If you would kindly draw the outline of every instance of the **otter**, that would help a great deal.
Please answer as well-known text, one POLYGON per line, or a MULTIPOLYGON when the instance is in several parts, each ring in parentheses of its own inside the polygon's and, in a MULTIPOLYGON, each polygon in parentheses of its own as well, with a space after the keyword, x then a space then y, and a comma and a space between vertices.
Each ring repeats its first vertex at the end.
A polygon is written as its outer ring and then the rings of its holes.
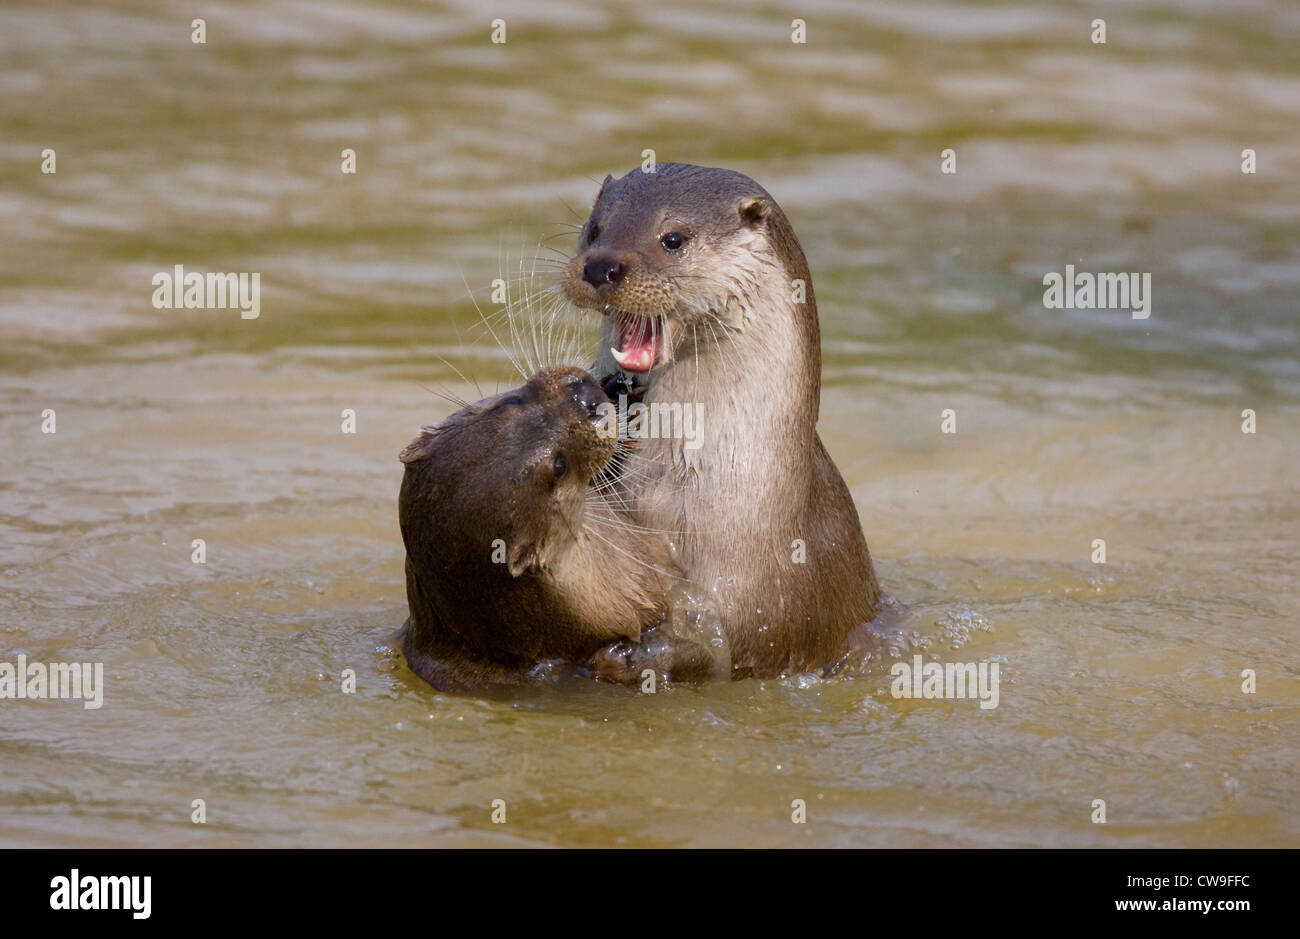
POLYGON ((486 398, 421 431, 398 457, 405 466, 399 499, 399 521, 406 552, 406 584, 410 616, 401 633, 402 650, 412 671, 441 691, 458 691, 528 681, 539 663, 555 659, 581 667, 590 662, 603 677, 616 676, 593 658, 612 643, 641 641, 642 631, 660 622, 668 602, 669 553, 665 540, 620 520, 600 479, 617 451, 616 434, 606 432, 608 397, 586 372, 573 366, 555 366, 539 371, 521 388, 486 398))
MULTIPOLYGON (((682 576, 712 596, 729 643, 733 679, 821 668, 844 654, 851 631, 875 618, 881 594, 852 496, 817 434, 821 371, 818 315, 808 265, 790 222, 770 193, 736 171, 662 162, 650 172, 639 170, 603 182, 562 279, 563 289, 573 304, 602 314, 602 350, 591 370, 604 387, 631 387, 643 404, 694 405, 703 416, 702 446, 690 453, 679 438, 642 440, 622 458, 618 505, 638 527, 666 533, 674 543, 682 576)), ((673 659, 627 638, 604 649, 600 656, 610 674, 636 673, 643 664, 670 668, 673 659)))

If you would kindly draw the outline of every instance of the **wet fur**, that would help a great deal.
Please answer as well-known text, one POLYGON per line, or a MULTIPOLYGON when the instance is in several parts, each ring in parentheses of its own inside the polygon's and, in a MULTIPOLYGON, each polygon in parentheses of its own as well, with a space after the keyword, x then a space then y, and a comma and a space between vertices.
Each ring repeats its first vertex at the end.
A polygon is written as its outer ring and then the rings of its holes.
POLYGON ((402 634, 403 651, 413 672, 441 690, 461 690, 526 681, 537 663, 557 659, 581 665, 610 642, 640 639, 641 630, 658 622, 665 608, 667 587, 660 567, 668 562, 663 542, 620 521, 600 488, 591 484, 614 454, 614 442, 599 437, 586 412, 573 400, 572 381, 591 378, 575 367, 544 369, 520 389, 485 399, 424 430, 399 456, 406 469, 399 499, 399 520, 407 552, 406 577, 410 618, 402 634), (553 453, 564 453, 569 467, 563 478, 553 479, 553 453), (492 562, 495 539, 505 542, 506 563, 492 562))

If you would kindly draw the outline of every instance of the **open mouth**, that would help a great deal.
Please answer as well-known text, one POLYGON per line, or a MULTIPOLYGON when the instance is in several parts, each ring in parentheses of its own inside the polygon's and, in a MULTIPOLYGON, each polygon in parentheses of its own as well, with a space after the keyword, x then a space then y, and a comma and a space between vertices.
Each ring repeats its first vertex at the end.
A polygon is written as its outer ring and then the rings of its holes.
POLYGON ((664 358, 664 345, 666 324, 663 316, 650 317, 614 315, 615 344, 611 349, 612 356, 624 371, 645 372, 650 370, 664 358))

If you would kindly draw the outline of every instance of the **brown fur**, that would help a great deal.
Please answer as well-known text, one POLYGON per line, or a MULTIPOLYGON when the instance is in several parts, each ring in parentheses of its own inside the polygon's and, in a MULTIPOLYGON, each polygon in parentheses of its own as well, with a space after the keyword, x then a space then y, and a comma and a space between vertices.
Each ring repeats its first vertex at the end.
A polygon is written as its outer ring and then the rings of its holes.
POLYGON ((562 365, 539 372, 524 387, 480 401, 423 431, 399 456, 406 467, 399 500, 399 520, 407 552, 406 575, 410 619, 404 628, 403 649, 412 670, 441 690, 468 689, 490 684, 522 682, 539 661, 558 659, 585 664, 602 647, 622 639, 634 640, 660 619, 666 604, 666 545, 620 520, 591 481, 604 471, 615 451, 615 440, 598 433, 592 407, 609 401, 583 370, 562 365), (567 469, 556 477, 556 454, 563 455, 567 469), (494 564, 494 551, 505 559, 494 564))
MULTIPOLYGON (((821 368, 818 318, 807 261, 787 217, 767 192, 742 174, 681 164, 659 164, 652 175, 637 170, 603 185, 565 278, 566 292, 576 304, 603 312, 603 348, 616 344, 619 318, 650 317, 663 337, 663 355, 649 372, 636 374, 646 402, 702 404, 704 443, 689 462, 680 439, 646 440, 628 457, 622 483, 625 503, 635 523, 676 535, 684 576, 712 594, 730 643, 735 678, 820 667, 844 652, 849 631, 875 616, 880 592, 852 497, 817 434, 821 368), (621 264, 621 281, 594 285, 583 278, 587 262, 593 258, 621 264), (660 240, 669 231, 690 235, 680 251, 668 251, 660 240), (795 538, 806 543, 806 563, 793 561, 795 538), (804 303, 793 300, 794 280, 805 284, 804 303)), ((592 370, 603 381, 620 369, 609 351, 602 351, 592 370)))

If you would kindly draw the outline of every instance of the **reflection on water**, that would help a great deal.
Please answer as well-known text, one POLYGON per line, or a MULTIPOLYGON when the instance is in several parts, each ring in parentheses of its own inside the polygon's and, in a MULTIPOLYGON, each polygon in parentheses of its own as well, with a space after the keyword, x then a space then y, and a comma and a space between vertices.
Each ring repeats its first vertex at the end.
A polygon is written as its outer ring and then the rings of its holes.
POLYGON ((1076 4, 818 3, 807 8, 808 44, 789 42, 789 14, 734 4, 496 4, 510 41, 493 46, 481 13, 420 3, 206 4, 207 44, 191 43, 189 5, 128 0, 113 5, 10 3, 0 13, 0 585, 0 657, 105 662, 105 707, 58 701, 0 702, 2 844, 1293 845, 1299 843, 1297 604, 1300 206, 1300 10, 1285 2, 1076 4), (511 373, 474 307, 491 312, 490 283, 564 254, 602 177, 636 166, 645 147, 666 159, 730 166, 752 174, 783 203, 809 255, 824 323, 823 436, 854 491, 883 583, 909 610, 871 669, 845 680, 789 679, 666 689, 654 697, 604 685, 451 699, 418 684, 389 646, 404 613, 395 456, 417 427, 450 409, 430 388, 474 396, 450 365, 492 390, 511 373), (887 663, 916 646, 939 658, 1000 663, 1001 704, 893 699, 887 663), (1152 274, 1153 315, 1043 308, 1042 275, 1066 266, 1152 274), (236 311, 154 310, 150 278, 174 268, 261 273, 261 317, 244 322, 236 311), (511 805, 507 826, 488 821, 495 798, 511 805), (207 800, 208 825, 189 824, 194 798, 207 800), (1105 46, 1088 41, 1096 15, 1109 23, 1105 46), (789 823, 794 798, 808 802, 808 825, 789 823), (357 695, 338 693, 344 668, 358 673, 357 695), (958 434, 938 433, 942 410, 956 411, 958 434), (1096 798, 1108 801, 1108 825, 1088 821, 1096 798), (957 173, 939 173, 942 149, 956 150, 957 173), (1258 693, 1241 694, 1242 669, 1257 671, 1258 693), (339 433, 344 408, 357 412, 357 434, 339 433), (1257 151, 1258 173, 1239 171, 1244 148, 1257 151), (57 151, 57 173, 39 172, 43 149, 57 151), (1258 433, 1241 434, 1242 410, 1257 412, 1258 433), (44 410, 57 413, 57 435, 39 433, 44 410), (1107 564, 1090 562, 1096 538, 1107 541, 1107 564), (206 542, 207 564, 190 563, 195 538, 206 542), (339 172, 349 147, 359 172, 339 172))

